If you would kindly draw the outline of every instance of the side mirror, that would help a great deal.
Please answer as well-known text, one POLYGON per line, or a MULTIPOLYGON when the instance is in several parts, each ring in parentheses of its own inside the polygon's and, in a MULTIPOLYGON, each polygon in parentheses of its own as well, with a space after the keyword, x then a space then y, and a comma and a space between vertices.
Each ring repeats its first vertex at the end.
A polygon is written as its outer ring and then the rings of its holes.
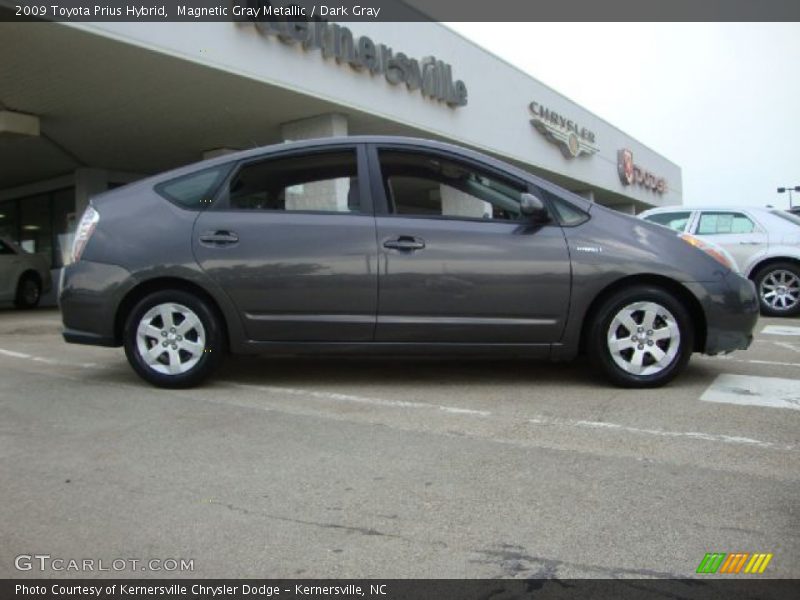
POLYGON ((527 216, 536 221, 547 221, 549 217, 547 210, 542 200, 533 194, 527 193, 522 193, 520 201, 520 209, 522 214, 527 216))

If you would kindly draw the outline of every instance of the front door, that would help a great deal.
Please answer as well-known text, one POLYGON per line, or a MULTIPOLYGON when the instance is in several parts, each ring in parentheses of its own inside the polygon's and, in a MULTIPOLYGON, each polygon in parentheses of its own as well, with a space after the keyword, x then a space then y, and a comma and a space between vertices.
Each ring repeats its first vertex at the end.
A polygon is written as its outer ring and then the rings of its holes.
POLYGON ((374 333, 377 304, 377 254, 374 217, 359 163, 365 164, 358 146, 331 148, 251 161, 241 166, 229 179, 214 206, 200 214, 194 226, 193 245, 196 259, 209 276, 224 289, 238 308, 249 339, 259 341, 371 341, 374 333))
POLYGON ((527 190, 525 183, 473 164, 434 154, 380 148, 372 157, 374 169, 380 168, 380 178, 373 179, 381 190, 385 213, 376 216, 380 269, 378 319, 375 341, 394 342, 465 343, 530 343, 547 344, 560 341, 569 304, 571 269, 564 235, 559 225, 536 225, 520 213, 520 194, 527 190))

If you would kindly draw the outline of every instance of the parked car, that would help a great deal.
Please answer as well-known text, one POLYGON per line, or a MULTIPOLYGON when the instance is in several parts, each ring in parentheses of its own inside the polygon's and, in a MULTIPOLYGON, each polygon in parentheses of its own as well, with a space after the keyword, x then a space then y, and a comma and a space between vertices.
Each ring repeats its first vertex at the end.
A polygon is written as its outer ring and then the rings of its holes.
POLYGON ((51 277, 49 267, 44 257, 27 252, 8 238, 0 237, 0 303, 12 302, 19 308, 32 308, 38 305, 42 294, 48 292, 51 287, 51 277))
POLYGON ((770 316, 797 316, 800 312, 800 217, 787 211, 773 208, 744 207, 740 208, 720 207, 701 208, 677 206, 652 209, 641 213, 639 217, 648 221, 666 226, 676 231, 688 233, 721 246, 733 255, 742 273, 755 283, 759 296, 762 314, 770 316))
POLYGON ((289 143, 232 154, 165 173, 95 197, 83 215, 76 233, 72 263, 64 269, 60 297, 66 342, 124 347, 131 366, 143 379, 162 387, 187 387, 198 383, 217 366, 225 353, 493 356, 566 360, 582 353, 615 384, 632 387, 658 386, 674 378, 686 365, 692 352, 715 354, 749 347, 759 308, 753 285, 695 238, 684 240, 664 228, 594 204, 540 178, 482 154, 439 142, 390 137, 354 137, 289 143))

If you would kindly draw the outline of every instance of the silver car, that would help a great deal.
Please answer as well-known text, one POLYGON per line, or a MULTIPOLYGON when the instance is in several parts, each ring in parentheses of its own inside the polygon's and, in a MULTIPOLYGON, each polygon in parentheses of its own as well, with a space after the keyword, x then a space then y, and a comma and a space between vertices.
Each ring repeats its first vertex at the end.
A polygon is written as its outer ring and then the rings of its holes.
POLYGON ((7 238, 0 237, 0 303, 6 303, 12 301, 19 308, 32 308, 38 305, 42 294, 50 290, 51 284, 51 277, 47 262, 43 257, 36 254, 29 253, 7 238))
POLYGON ((691 234, 701 239, 712 242, 728 251, 733 257, 742 273, 755 283, 759 296, 762 314, 770 316, 797 316, 800 312, 800 217, 784 210, 754 207, 694 207, 672 206, 648 210, 638 215, 642 219, 668 227, 676 231, 691 234))

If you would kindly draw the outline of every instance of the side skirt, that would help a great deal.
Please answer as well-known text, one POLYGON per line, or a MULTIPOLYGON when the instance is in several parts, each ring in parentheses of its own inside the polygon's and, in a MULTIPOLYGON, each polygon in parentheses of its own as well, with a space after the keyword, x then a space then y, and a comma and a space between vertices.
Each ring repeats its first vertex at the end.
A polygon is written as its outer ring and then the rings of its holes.
POLYGON ((235 354, 255 354, 297 356, 332 355, 422 356, 495 357, 549 359, 551 354, 551 344, 482 344, 460 343, 426 343, 368 342, 362 343, 340 342, 265 342, 247 341, 231 350, 235 354))

